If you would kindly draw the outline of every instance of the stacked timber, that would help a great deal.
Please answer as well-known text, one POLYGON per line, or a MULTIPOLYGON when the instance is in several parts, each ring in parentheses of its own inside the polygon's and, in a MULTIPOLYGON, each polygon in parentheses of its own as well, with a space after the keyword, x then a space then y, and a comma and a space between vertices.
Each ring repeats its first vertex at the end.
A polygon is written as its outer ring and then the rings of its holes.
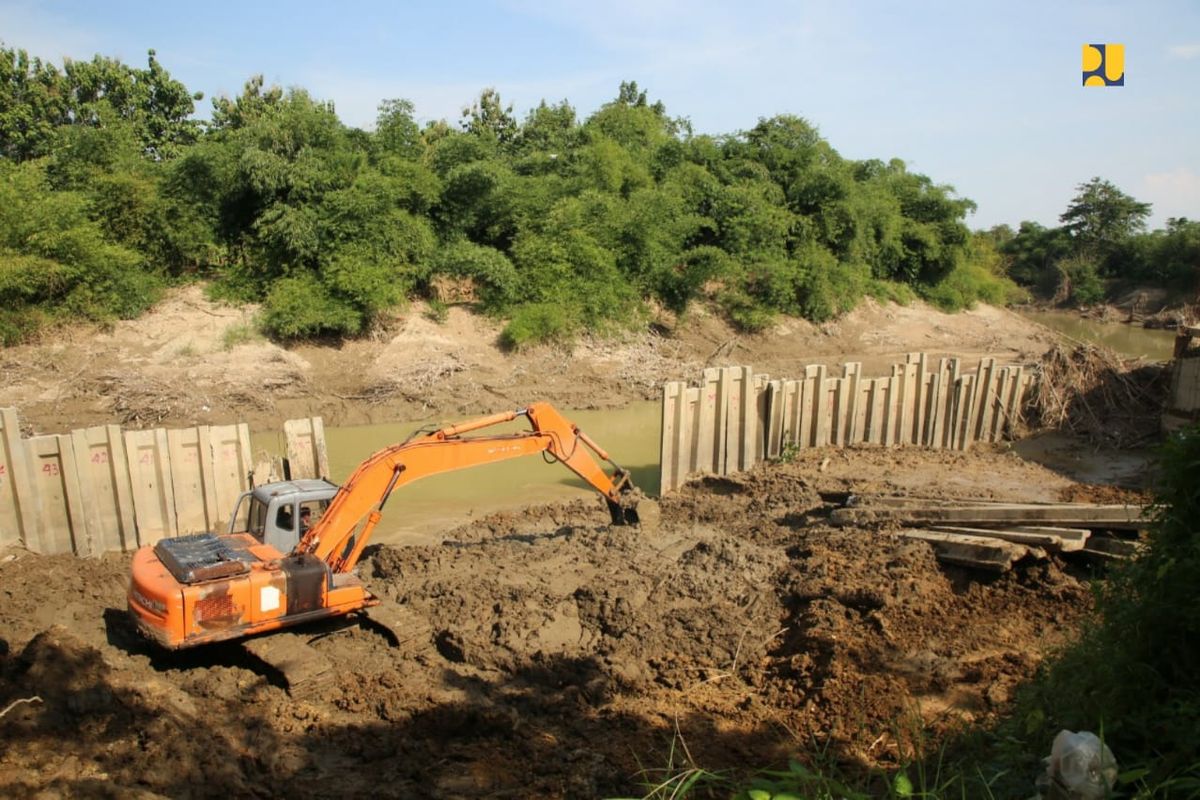
POLYGON ((1049 553, 1077 553, 1101 560, 1130 557, 1137 551, 1138 542, 1112 534, 1119 531, 1130 537, 1150 523, 1143 506, 1115 504, 1043 503, 1011 503, 979 500, 959 501, 883 496, 865 498, 849 496, 845 507, 834 510, 830 518, 833 525, 883 529, 906 538, 928 542, 941 561, 998 572, 1008 571, 1014 563, 1026 558, 1044 558, 1049 553))

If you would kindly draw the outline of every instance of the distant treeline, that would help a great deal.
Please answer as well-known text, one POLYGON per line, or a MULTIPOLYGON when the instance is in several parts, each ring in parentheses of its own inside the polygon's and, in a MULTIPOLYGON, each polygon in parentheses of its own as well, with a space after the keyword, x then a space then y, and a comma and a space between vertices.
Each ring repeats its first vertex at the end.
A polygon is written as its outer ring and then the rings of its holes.
POLYGON ((1095 178, 1077 187, 1078 192, 1060 217, 1061 227, 1047 228, 1035 222, 1024 221, 1016 232, 1006 225, 994 227, 986 234, 1003 256, 1003 271, 1016 282, 1042 297, 1061 304, 1086 305, 1100 302, 1129 288, 1151 286, 1175 290, 1179 303, 1200 301, 1200 223, 1183 218, 1170 218, 1165 228, 1147 232, 1145 223, 1151 212, 1150 204, 1137 201, 1106 180, 1095 178))
POLYGON ((421 126, 407 100, 384 100, 373 132, 344 126, 329 103, 252 79, 238 98, 215 98, 209 122, 191 118, 200 98, 170 76, 151 52, 145 70, 102 57, 57 67, 16 50, 0 49, 0 341, 18 343, 56 320, 125 318, 142 312, 166 283, 205 276, 220 297, 263 303, 262 327, 278 338, 360 335, 382 313, 447 281, 466 290, 480 310, 508 319, 505 337, 513 345, 634 323, 655 306, 681 312, 695 299, 709 300, 742 329, 761 329, 779 312, 822 321, 851 308, 867 294, 904 300, 918 295, 951 310, 976 301, 1003 302, 1015 291, 991 236, 971 234, 963 220, 974 204, 897 161, 843 159, 806 120, 786 115, 761 120, 747 131, 721 136, 698 135, 631 83, 622 84, 616 97, 582 122, 568 103, 541 104, 519 121, 493 90, 484 90, 455 127, 443 121, 421 126))

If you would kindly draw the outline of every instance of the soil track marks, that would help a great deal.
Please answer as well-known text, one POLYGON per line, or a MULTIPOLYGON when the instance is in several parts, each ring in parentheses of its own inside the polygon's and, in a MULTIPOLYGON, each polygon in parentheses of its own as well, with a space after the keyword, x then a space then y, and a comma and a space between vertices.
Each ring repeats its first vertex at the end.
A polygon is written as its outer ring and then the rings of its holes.
POLYGON ((828 528, 820 493, 886 485, 916 494, 938 494, 930 466, 952 457, 959 482, 940 494, 966 493, 973 474, 993 497, 1053 495, 1069 483, 1007 454, 902 454, 894 476, 878 451, 861 450, 832 461, 815 455, 734 478, 696 482, 661 503, 661 522, 655 530, 610 527, 600 503, 580 502, 494 515, 454 530, 440 546, 376 548, 362 567, 373 587, 427 621, 435 634, 425 647, 396 649, 374 630, 351 622, 299 629, 313 646, 341 667, 331 679, 289 697, 272 673, 232 644, 171 655, 153 651, 130 631, 122 613, 126 557, 85 560, 24 554, 0 564, 0 629, 12 650, 0 660, 0 708, 15 698, 41 695, 43 704, 19 707, 0 721, 0 793, 17 797, 45 790, 103 795, 362 795, 408 797, 592 797, 639 793, 639 784, 686 756, 709 769, 770 765, 817 741, 848 760, 887 763, 911 745, 897 739, 896 720, 918 713, 935 733, 966 719, 985 719, 1004 707, 1016 683, 1030 675, 1045 649, 1068 638, 1089 603, 1086 587, 1054 561, 1024 566, 1004 577, 988 578, 939 566, 927 546, 883 534, 828 528))

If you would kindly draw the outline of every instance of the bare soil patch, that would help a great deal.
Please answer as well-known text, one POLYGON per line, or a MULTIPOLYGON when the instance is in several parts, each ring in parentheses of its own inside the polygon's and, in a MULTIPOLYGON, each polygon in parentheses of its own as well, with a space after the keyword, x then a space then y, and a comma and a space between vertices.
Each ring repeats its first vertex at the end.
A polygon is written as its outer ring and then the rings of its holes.
POLYGON ((127 557, 82 560, 14 552, 0 564, 0 704, 39 694, 44 703, 16 708, 0 721, 0 793, 15 797, 50 792, 112 796, 251 795, 361 795, 403 797, 597 797, 639 793, 639 782, 684 759, 714 770, 767 766, 818 743, 850 762, 887 764, 914 747, 896 723, 916 714, 934 734, 1003 712, 1016 684, 1030 676, 1047 649, 1068 639, 1090 604, 1086 581, 1075 565, 1053 561, 1022 565, 1003 577, 986 577, 936 563, 928 546, 881 533, 829 527, 823 493, 885 490, 916 495, 1053 500, 1072 483, 1004 452, 961 454, 856 449, 834 455, 811 452, 789 465, 766 465, 737 478, 698 480, 661 503, 661 524, 650 530, 610 527, 601 504, 583 501, 496 514, 455 529, 438 545, 376 548, 361 568, 375 589, 413 610, 434 632, 424 647, 397 649, 371 629, 349 622, 302 628, 298 633, 339 666, 335 678, 289 696, 272 672, 232 644, 171 655, 155 651, 131 633, 122 613, 127 557))

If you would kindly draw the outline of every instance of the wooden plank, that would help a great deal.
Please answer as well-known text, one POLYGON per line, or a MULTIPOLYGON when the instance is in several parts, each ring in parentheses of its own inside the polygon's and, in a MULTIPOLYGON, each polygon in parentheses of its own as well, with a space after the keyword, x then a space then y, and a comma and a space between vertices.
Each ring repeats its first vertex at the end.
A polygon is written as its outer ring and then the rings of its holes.
POLYGON ((699 472, 715 473, 714 455, 716 451, 715 443, 718 437, 716 408, 718 398, 720 369, 704 369, 701 387, 701 401, 699 410, 697 444, 697 463, 699 472))
POLYGON ((871 378, 870 403, 871 413, 866 425, 866 439, 873 445, 883 445, 889 443, 883 436, 887 431, 883 424, 883 419, 887 414, 888 378, 871 378))
POLYGON ((950 375, 948 359, 942 357, 939 361, 937 373, 933 373, 927 399, 922 414, 925 421, 925 427, 918 442, 932 449, 942 449, 946 434, 946 413, 947 399, 952 397, 949 385, 950 375))
POLYGON ((330 470, 323 418, 319 416, 312 417, 313 439, 315 450, 316 477, 329 479, 330 470))
POLYGON ((768 374, 753 375, 752 386, 752 411, 754 430, 747 438, 747 451, 753 454, 754 458, 749 467, 766 458, 766 441, 769 424, 768 416, 770 412, 768 395, 770 380, 768 374))
POLYGON ((890 446, 899 445, 900 417, 900 397, 903 369, 901 365, 893 366, 893 375, 886 380, 886 402, 884 414, 884 443, 890 446))
POLYGON ((783 414, 784 426, 784 441, 796 448, 800 446, 801 427, 802 417, 801 412, 805 383, 803 379, 785 381, 784 388, 785 405, 783 414))
POLYGON ((928 428, 930 421, 927 417, 927 407, 929 403, 927 384, 932 384, 932 388, 936 390, 938 381, 928 377, 928 354, 921 353, 916 355, 916 378, 913 391, 913 444, 928 445, 928 428))
POLYGON ((247 426, 243 423, 239 425, 215 426, 209 427, 209 439, 211 450, 212 484, 205 483, 211 510, 209 521, 215 530, 224 532, 239 497, 248 487, 248 477, 253 468, 248 445, 249 437, 247 426))
POLYGON ((729 411, 734 388, 734 368, 722 368, 719 375, 716 411, 716 429, 714 463, 714 474, 721 475, 726 474, 726 465, 728 461, 727 431, 729 424, 729 411))
POLYGON ((0 409, 0 545, 8 545, 26 542, 30 538, 35 527, 31 518, 27 525, 23 520, 24 512, 32 512, 32 492, 16 410, 12 408, 0 409), (26 527, 32 533, 30 537, 26 536, 26 527))
POLYGON ((688 468, 690 460, 689 446, 690 440, 690 417, 688 403, 688 388, 685 384, 680 386, 678 400, 675 406, 675 416, 673 428, 675 437, 674 456, 675 484, 673 488, 677 488, 686 483, 689 472, 688 468))
POLYGON ((675 431, 676 407, 680 401, 680 395, 683 384, 676 382, 663 383, 663 391, 661 407, 660 444, 660 495, 675 490, 676 462, 676 442, 675 431))
POLYGON ((284 421, 284 433, 286 442, 289 473, 292 478, 317 478, 329 476, 328 456, 326 450, 323 420, 319 417, 311 417, 284 421))
POLYGON ((170 476, 174 494, 175 515, 180 535, 209 531, 209 522, 204 475, 207 470, 202 465, 200 427, 184 429, 174 429, 166 431, 171 471, 170 476))
POLYGON ((833 525, 866 525, 890 522, 912 525, 952 524, 969 526, 1016 525, 1037 525, 1044 523, 1062 527, 1105 528, 1137 530, 1149 526, 1149 519, 1143 515, 1143 507, 1116 504, 1108 505, 1074 504, 1003 504, 998 503, 974 506, 936 506, 899 508, 859 506, 834 510, 829 517, 833 525))
POLYGON ((833 399, 830 423, 830 443, 836 446, 841 447, 846 445, 846 434, 847 426, 846 422, 847 410, 849 404, 847 396, 849 385, 849 379, 845 377, 833 378, 833 399))
POLYGON ((59 454, 63 486, 67 502, 67 512, 70 522, 70 531, 73 552, 81 556, 99 556, 103 551, 103 543, 97 539, 95 522, 89 519, 83 500, 79 470, 71 434, 62 434, 57 436, 59 443, 59 454))
POLYGON ((203 481, 203 493, 205 516, 205 531, 218 531, 222 526, 219 521, 218 504, 218 493, 216 488, 215 451, 212 435, 212 430, 211 426, 197 426, 197 434, 199 445, 198 453, 203 481))
POLYGON ((935 532, 956 533, 991 538, 1044 548, 1057 552, 1075 552, 1084 548, 1090 535, 1090 531, 1085 529, 1056 528, 1054 529, 1026 527, 1010 528, 988 528, 945 526, 931 526, 926 529, 935 532))
POLYGON ((749 369, 737 368, 727 368, 726 378, 730 385, 726 418, 725 437, 725 462, 721 474, 726 475, 737 473, 744 463, 743 447, 746 417, 744 406, 749 403, 752 377, 749 369))
POLYGON ((992 391, 987 402, 987 418, 983 425, 980 437, 981 441, 994 442, 999 440, 998 429, 1003 416, 1003 409, 1002 398, 1004 398, 1011 372, 1008 366, 997 368, 992 391))
POLYGON ((315 477, 316 467, 314 460, 314 451, 311 445, 311 438, 312 434, 310 418, 286 420, 284 426, 288 472, 290 479, 301 479, 315 477))
POLYGON ((1024 405, 1026 401, 1026 396, 1032 385, 1035 377, 1032 371, 1023 372, 1020 382, 1017 382, 1015 397, 1013 403, 1013 415, 1012 419, 1014 425, 1019 424, 1023 418, 1024 405))
POLYGON ((818 391, 817 367, 813 365, 805 366, 805 376, 797 412, 799 416, 798 425, 799 436, 798 445, 802 448, 813 447, 816 430, 814 404, 819 412, 818 391))
POLYGON ((163 429, 142 431, 129 431, 124 434, 125 451, 129 474, 138 544, 142 546, 153 544, 161 539, 178 535, 179 530, 175 510, 174 489, 171 478, 171 466, 167 432, 163 429))
POLYGON ((1001 370, 996 367, 996 362, 994 358, 987 358, 987 372, 980 389, 980 405, 977 412, 978 420, 975 436, 976 441, 992 441, 992 424, 995 414, 995 401, 1001 376, 1001 370))
POLYGON ((36 540, 31 550, 44 554, 71 553, 74 548, 71 527, 68 492, 65 482, 60 439, 57 435, 35 437, 24 440, 25 455, 33 477, 34 515, 37 532, 36 540))
POLYGON ((959 434, 959 449, 964 451, 970 448, 974 441, 974 430, 977 407, 975 401, 978 395, 977 388, 979 381, 978 374, 964 376, 964 393, 962 415, 962 424, 959 434))
POLYGON ((917 368, 916 359, 919 354, 909 354, 906 363, 902 364, 900 398, 900 426, 898 434, 898 443, 904 445, 919 443, 913 431, 913 421, 917 390, 917 368))
POLYGON ((998 438, 1012 435, 1017 421, 1016 411, 1017 395, 1019 387, 1023 380, 1023 367, 1019 366, 1010 367, 1009 378, 1002 402, 1001 419, 997 421, 998 438))
POLYGON ((752 368, 747 366, 738 369, 739 373, 736 383, 734 393, 737 399, 736 407, 731 406, 730 419, 730 427, 734 432, 733 449, 735 458, 729 466, 727 474, 731 474, 748 469, 754 465, 757 412, 755 378, 752 368))
POLYGON ((684 393, 685 406, 684 417, 686 422, 685 447, 685 458, 682 465, 685 469, 688 476, 694 474, 700 470, 700 465, 698 459, 698 446, 701 433, 699 426, 699 416, 702 389, 698 387, 687 387, 684 393))
POLYGON ((82 531, 77 530, 77 553, 81 555, 94 555, 123 549, 121 520, 112 468, 113 456, 108 441, 109 430, 105 426, 72 431, 70 435, 75 466, 82 504, 82 531), (87 547, 84 553, 78 545, 81 532, 86 534, 87 547))
POLYGON ((106 428, 110 459, 110 466, 117 504, 120 533, 120 546, 122 550, 132 551, 138 547, 134 502, 124 436, 119 426, 107 424, 106 428))
POLYGON ((860 418, 860 411, 863 407, 861 392, 861 363, 851 362, 844 365, 844 377, 849 381, 847 389, 848 408, 845 414, 843 445, 851 445, 861 442, 864 432, 864 427, 860 418))
POLYGON ((1027 546, 994 539, 951 533, 940 533, 921 530, 902 530, 897 533, 903 537, 928 542, 932 547, 938 559, 943 562, 1001 573, 1010 570, 1014 563, 1032 552, 1027 546))
POLYGON ((832 410, 834 403, 830 396, 831 388, 825 365, 817 365, 817 374, 814 378, 816 391, 813 398, 812 409, 814 417, 813 427, 814 431, 814 446, 823 447, 829 444, 831 433, 830 422, 832 410))
POLYGON ((785 409, 784 382, 780 380, 773 380, 768 383, 766 394, 768 423, 767 428, 765 454, 767 458, 774 459, 778 458, 780 454, 784 436, 784 413, 785 409))

